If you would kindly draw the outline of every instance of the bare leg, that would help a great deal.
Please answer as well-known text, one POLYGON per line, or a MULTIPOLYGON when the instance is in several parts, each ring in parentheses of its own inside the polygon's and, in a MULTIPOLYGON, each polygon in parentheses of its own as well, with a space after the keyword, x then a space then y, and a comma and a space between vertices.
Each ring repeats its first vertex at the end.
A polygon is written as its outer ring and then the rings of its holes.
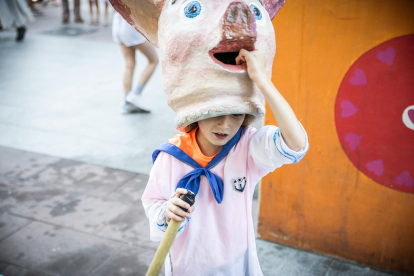
POLYGON ((105 2, 105 13, 104 11, 105 19, 104 26, 108 26, 108 2, 105 2))
POLYGON ((124 90, 125 94, 128 94, 129 91, 131 91, 132 84, 132 80, 135 67, 135 49, 132 47, 128 47, 123 44, 120 44, 126 63, 126 66, 123 80, 124 90))
POLYGON ((83 23, 83 21, 80 15, 80 0, 74 0, 74 10, 75 18, 75 22, 79 23, 83 23))
POLYGON ((91 1, 89 0, 90 14, 90 24, 92 25, 94 24, 93 15, 93 1, 91 1))
POLYGON ((95 0, 96 10, 96 20, 95 22, 98 26, 99 22, 100 13, 99 10, 99 4, 98 0, 95 0))
POLYGON ((148 60, 148 64, 147 66, 142 73, 139 80, 139 84, 144 85, 146 84, 152 75, 159 61, 158 56, 155 50, 154 46, 147 41, 143 43, 135 46, 133 47, 138 50, 145 55, 148 60))

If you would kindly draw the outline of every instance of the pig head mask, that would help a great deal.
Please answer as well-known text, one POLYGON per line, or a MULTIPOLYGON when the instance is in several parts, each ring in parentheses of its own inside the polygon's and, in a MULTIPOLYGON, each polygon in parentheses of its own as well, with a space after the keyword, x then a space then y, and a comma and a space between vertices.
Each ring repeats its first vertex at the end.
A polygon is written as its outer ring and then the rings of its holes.
POLYGON ((110 0, 115 9, 153 44, 159 47, 164 91, 169 105, 177 114, 175 125, 178 130, 185 132, 194 128, 195 122, 207 118, 230 114, 247 114, 243 125, 247 126, 263 117, 265 112, 263 95, 240 65, 236 65, 235 60, 241 48, 251 51, 257 49, 263 51, 266 57, 267 73, 271 76, 272 65, 276 49, 274 30, 271 21, 286 0, 248 0, 244 1, 226 0, 110 0))

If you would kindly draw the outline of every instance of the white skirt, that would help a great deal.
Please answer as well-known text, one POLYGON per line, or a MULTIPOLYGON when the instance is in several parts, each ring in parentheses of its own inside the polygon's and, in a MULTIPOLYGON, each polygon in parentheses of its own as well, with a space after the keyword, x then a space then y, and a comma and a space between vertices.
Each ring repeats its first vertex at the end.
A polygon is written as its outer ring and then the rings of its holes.
POLYGON ((124 19, 119 13, 115 12, 113 17, 112 26, 112 33, 113 41, 120 44, 124 44, 125 46, 129 47, 141 44, 145 42, 146 38, 140 33, 136 30, 127 22, 124 19))
POLYGON ((34 18, 30 9, 27 4, 26 0, 0 0, 0 24, 3 29, 16 28, 21 27, 27 25, 27 23, 32 22, 34 18))

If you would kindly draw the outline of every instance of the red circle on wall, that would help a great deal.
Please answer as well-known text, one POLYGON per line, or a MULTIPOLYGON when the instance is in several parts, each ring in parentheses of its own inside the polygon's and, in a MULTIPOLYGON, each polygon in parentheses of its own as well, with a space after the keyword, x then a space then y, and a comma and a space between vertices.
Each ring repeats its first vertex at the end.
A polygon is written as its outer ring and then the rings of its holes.
POLYGON ((343 149, 350 160, 361 172, 376 182, 387 187, 403 192, 414 193, 414 51, 414 35, 407 35, 389 40, 373 48, 362 55, 348 70, 341 83, 335 103, 335 122, 339 139, 343 149))

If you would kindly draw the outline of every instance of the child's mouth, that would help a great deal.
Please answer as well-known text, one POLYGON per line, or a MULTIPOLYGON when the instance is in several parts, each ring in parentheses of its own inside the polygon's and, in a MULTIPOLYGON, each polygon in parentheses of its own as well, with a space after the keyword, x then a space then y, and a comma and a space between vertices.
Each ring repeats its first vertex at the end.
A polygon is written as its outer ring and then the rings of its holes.
POLYGON ((224 139, 228 137, 228 134, 216 133, 213 134, 217 137, 216 138, 220 139, 224 139))

